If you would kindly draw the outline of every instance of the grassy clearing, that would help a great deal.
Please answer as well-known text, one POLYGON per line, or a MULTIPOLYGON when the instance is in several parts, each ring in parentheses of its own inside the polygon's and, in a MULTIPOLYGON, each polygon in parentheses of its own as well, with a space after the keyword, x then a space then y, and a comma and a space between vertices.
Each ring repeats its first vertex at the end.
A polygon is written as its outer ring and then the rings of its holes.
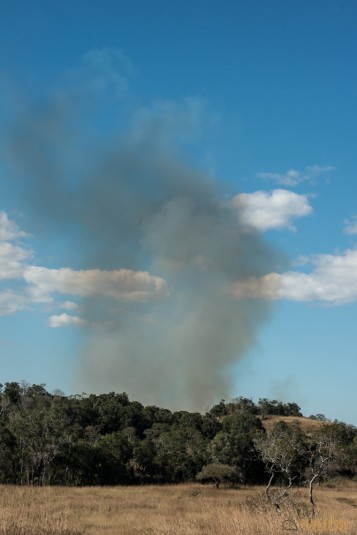
POLYGON ((291 494, 292 505, 283 509, 280 516, 267 507, 260 488, 224 489, 217 490, 209 487, 189 484, 177 486, 113 487, 109 488, 24 488, 4 486, 0 488, 0 535, 195 535, 279 535, 291 532, 308 534, 333 535, 357 535, 357 485, 351 485, 345 490, 341 484, 331 488, 319 488, 316 493, 316 499, 319 510, 316 518, 310 522, 307 517, 303 494, 300 490, 291 494))

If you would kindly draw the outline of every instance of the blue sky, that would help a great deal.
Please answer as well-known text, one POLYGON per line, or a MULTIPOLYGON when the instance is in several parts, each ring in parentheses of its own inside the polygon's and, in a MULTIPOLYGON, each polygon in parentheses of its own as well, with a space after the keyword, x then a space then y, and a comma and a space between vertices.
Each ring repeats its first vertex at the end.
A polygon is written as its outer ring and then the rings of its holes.
MULTIPOLYGON (((88 357, 92 371, 78 380, 83 364, 83 345, 90 343, 101 353, 104 327, 88 313, 90 301, 102 295, 99 308, 112 307, 107 298, 114 295, 117 319, 132 316, 136 305, 147 320, 158 301, 172 298, 175 284, 165 274, 166 265, 135 251, 135 262, 130 241, 108 260, 104 253, 114 240, 108 236, 109 222, 91 223, 88 213, 96 207, 96 201, 83 201, 83 214, 72 200, 78 191, 87 196, 86 182, 97 161, 107 155, 107 146, 140 147, 140 177, 151 167, 144 159, 152 131, 155 158, 179 160, 188 169, 194 169, 208 182, 217 182, 222 201, 236 211, 240 232, 251 235, 275 256, 243 279, 239 275, 230 290, 235 299, 266 303, 272 310, 253 328, 252 343, 239 350, 236 359, 223 360, 222 367, 231 377, 229 392, 221 390, 223 396, 269 397, 299 402, 305 415, 324 412, 328 417, 356 424, 357 335, 355 325, 357 293, 356 91, 357 5, 351 0, 269 1, 120 1, 25 2, 19 0, 2 2, 0 28, 1 135, 4 140, 0 168, 0 339, 1 381, 26 380, 73 393, 79 391, 124 390, 137 399, 145 381, 138 370, 125 381, 126 362, 119 380, 109 380, 115 364, 88 357), (87 227, 85 238, 75 216, 78 210, 87 227), (37 149, 49 167, 35 159, 37 149)), ((112 195, 101 198, 103 212, 138 208, 130 203, 136 188, 146 189, 144 177, 128 191, 128 204, 112 195)), ((170 365, 147 360, 151 368, 170 383, 170 365)), ((122 348, 120 336, 109 339, 106 332, 105 347, 122 348)), ((113 187, 104 171, 100 178, 103 190, 113 187)), ((211 406, 221 391, 213 388, 211 406)), ((207 375, 207 391, 216 377, 207 375)), ((199 399, 209 402, 209 393, 199 399)), ((153 393, 147 402, 156 402, 153 393)))

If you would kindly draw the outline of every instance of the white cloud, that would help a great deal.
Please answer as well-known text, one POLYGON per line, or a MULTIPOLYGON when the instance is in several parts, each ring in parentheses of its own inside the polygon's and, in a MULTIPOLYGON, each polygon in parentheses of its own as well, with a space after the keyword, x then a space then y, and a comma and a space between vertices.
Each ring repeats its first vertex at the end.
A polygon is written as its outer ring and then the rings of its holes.
POLYGON ((9 241, 13 240, 17 238, 26 236, 27 234, 19 228, 15 222, 9 220, 7 213, 3 211, 0 211, 0 242, 9 241))
MULTIPOLYGON (((28 261, 32 255, 31 251, 25 249, 21 246, 10 242, 28 235, 20 229, 14 221, 10 220, 6 212, 0 210, 0 280, 21 280, 28 261)), ((12 314, 27 307, 30 302, 25 290, 20 292, 9 288, 0 291, 0 316, 12 314)))
POLYGON ((354 215, 353 217, 344 221, 344 231, 346 234, 353 235, 357 234, 357 215, 354 215))
POLYGON ((31 257, 31 253, 20 246, 11 244, 12 243, 6 242, 0 242, 0 279, 16 279, 21 277, 24 271, 26 265, 26 261, 31 257))
POLYGON ((58 315, 53 315, 49 317, 47 323, 49 327, 54 328, 58 328, 72 326, 78 326, 76 327, 82 326, 87 322, 81 318, 76 316, 72 316, 65 313, 58 315))
MULTIPOLYGON (((13 313, 35 304, 52 304, 55 300, 55 294, 70 295, 83 298, 97 296, 108 297, 119 300, 144 301, 164 297, 168 294, 167 283, 162 278, 153 276, 147 272, 124 269, 109 271, 102 271, 97 269, 76 271, 69 268, 53 269, 29 264, 32 252, 11 241, 27 236, 8 216, 5 211, 0 211, 0 280, 13 280, 18 288, 21 284, 21 290, 14 290, 7 288, 0 292, 0 316, 13 313)), ((52 316, 49 325, 54 326, 71 322, 79 324, 79 318, 65 314, 57 316, 52 316)), ((79 305, 71 300, 66 300, 58 305, 68 311, 76 309, 79 305)))
POLYGON ((138 301, 144 301, 153 298, 167 296, 167 283, 161 278, 153 276, 148 273, 123 269, 111 271, 101 271, 97 269, 76 271, 69 268, 53 269, 35 266, 30 266, 25 270, 24 277, 25 281, 31 286, 31 291, 35 300, 39 302, 50 302, 54 293, 66 294, 84 297, 88 297, 98 295, 120 299, 138 301))
POLYGON ((286 299, 296 301, 315 301, 333 305, 339 305, 356 301, 357 297, 357 250, 348 250, 340 255, 317 255, 313 259, 314 270, 310 273, 296 272, 292 271, 281 274, 271 273, 261 278, 252 278, 236 284, 233 291, 234 295, 239 298, 252 297, 275 299, 286 299))
POLYGON ((233 198, 233 203, 238 211, 238 216, 243 224, 258 231, 263 231, 271 229, 276 229, 287 228, 291 230, 296 230, 292 223, 293 218, 305 216, 312 213, 312 208, 306 195, 300 195, 294 192, 282 189, 276 189, 271 192, 261 191, 257 191, 249 194, 243 193, 238 195, 233 198))
POLYGON ((31 256, 31 252, 21 246, 10 242, 18 238, 28 235, 20 229, 15 223, 9 219, 7 213, 3 211, 0 211, 0 279, 16 279, 22 276, 26 263, 31 256))
POLYGON ((290 186, 295 186, 305 181, 311 182, 319 176, 329 172, 335 170, 335 167, 330 165, 326 166, 313 165, 311 166, 307 166, 304 170, 300 171, 295 169, 290 169, 284 173, 264 172, 257 173, 258 177, 269 180, 273 181, 279 185, 290 186))

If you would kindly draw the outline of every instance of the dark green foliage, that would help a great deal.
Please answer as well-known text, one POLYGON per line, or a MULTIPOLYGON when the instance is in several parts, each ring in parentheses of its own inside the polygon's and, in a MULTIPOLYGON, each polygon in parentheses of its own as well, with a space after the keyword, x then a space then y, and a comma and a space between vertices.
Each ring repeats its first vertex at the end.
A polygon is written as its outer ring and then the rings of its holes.
POLYGON ((302 416, 300 407, 295 403, 284 403, 280 401, 274 400, 269 400, 264 398, 258 400, 258 409, 259 413, 264 417, 269 415, 286 416, 302 416))
POLYGON ((242 397, 238 397, 229 403, 225 403, 225 400, 221 400, 219 404, 213 406, 209 413, 216 417, 222 417, 228 415, 244 413, 249 413, 253 415, 260 415, 264 417, 271 415, 286 416, 302 416, 300 407, 295 403, 284 403, 280 401, 263 398, 259 399, 258 404, 256 404, 250 399, 242 397))
MULTIPOLYGON (((203 478, 214 466, 221 477, 210 481, 241 480, 247 483, 263 482, 266 478, 261 452, 256 446, 264 439, 265 431, 257 415, 278 413, 294 415, 301 414, 297 404, 263 400, 256 405, 249 399, 240 397, 227 404, 223 400, 205 415, 184 411, 172 412, 167 409, 154 406, 145 407, 137 401, 130 401, 126 393, 114 393, 95 395, 66 396, 60 391, 48 393, 43 385, 32 385, 10 382, 0 386, 0 483, 40 485, 46 484, 67 485, 105 485, 147 483, 178 483, 203 478)), ((341 474, 353 476, 357 471, 357 429, 336 421, 321 431, 341 443, 342 459, 335 469, 341 474)), ((276 432, 288 437, 293 433, 283 423, 277 425, 276 432)), ((303 473, 305 468, 299 457, 293 472, 303 473)))
POLYGON ((219 463, 231 466, 241 472, 244 482, 251 483, 259 481, 262 471, 262 465, 254 444, 254 439, 263 429, 261 421, 255 416, 248 412, 241 413, 228 416, 223 420, 222 429, 211 442, 209 448, 211 461, 215 463, 219 463))
POLYGON ((238 470, 231 466, 217 463, 210 463, 212 464, 205 465, 201 471, 196 475, 196 480, 203 482, 213 482, 217 489, 221 483, 238 483, 241 479, 241 475, 238 470))

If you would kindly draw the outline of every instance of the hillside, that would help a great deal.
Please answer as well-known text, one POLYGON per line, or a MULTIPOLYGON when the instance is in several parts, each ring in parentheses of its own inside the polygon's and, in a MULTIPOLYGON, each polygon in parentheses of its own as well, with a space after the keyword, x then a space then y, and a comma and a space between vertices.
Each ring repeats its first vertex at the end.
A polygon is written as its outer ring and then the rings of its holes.
POLYGON ((298 424, 299 426, 306 435, 310 435, 328 422, 305 417, 303 416, 286 416, 270 415, 263 417, 258 415, 258 418, 262 421, 263 427, 267 430, 271 430, 277 422, 282 421, 289 425, 298 424))

